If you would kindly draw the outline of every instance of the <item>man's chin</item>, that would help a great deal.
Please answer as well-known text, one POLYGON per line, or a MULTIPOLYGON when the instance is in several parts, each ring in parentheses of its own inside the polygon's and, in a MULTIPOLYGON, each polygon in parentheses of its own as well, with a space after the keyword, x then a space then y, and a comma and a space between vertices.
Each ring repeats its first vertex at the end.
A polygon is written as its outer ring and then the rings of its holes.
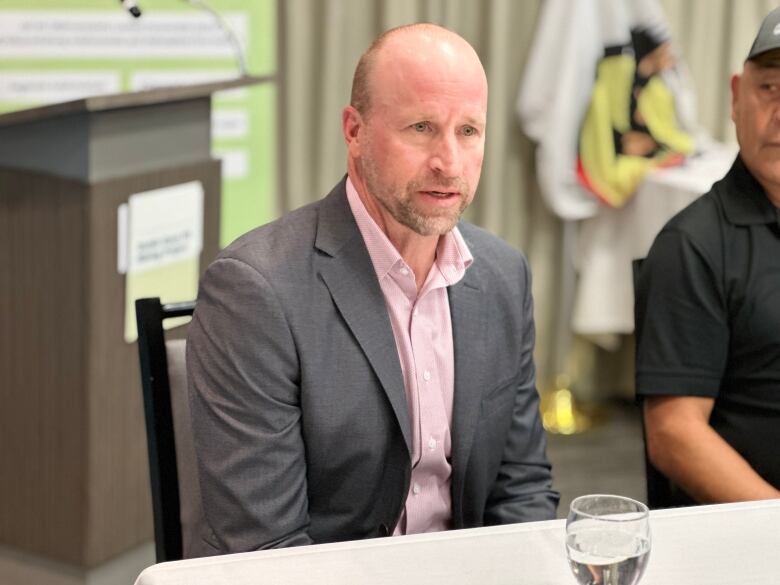
POLYGON ((455 218, 448 217, 448 218, 441 217, 429 218, 420 218, 411 225, 407 224, 414 231, 420 235, 425 236, 441 236, 450 232, 458 223, 459 217, 455 218))

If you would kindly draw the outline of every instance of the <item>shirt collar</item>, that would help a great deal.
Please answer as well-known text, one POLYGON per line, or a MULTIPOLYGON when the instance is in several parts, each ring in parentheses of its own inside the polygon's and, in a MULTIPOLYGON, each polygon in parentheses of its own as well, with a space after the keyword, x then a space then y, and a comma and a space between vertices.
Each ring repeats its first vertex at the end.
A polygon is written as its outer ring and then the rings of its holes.
MULTIPOLYGON (((357 192, 349 176, 346 182, 347 199, 372 261, 377 277, 382 280, 397 263, 405 264, 404 260, 385 234, 370 215, 357 192)), ((464 275, 466 269, 473 263, 473 257, 457 226, 449 232, 440 237, 437 246, 435 263, 448 285, 456 284, 464 275)))
POLYGON ((436 263, 442 275, 449 286, 453 285, 462 279, 466 270, 473 262, 473 257, 468 247, 457 226, 455 226, 452 230, 440 238, 437 246, 436 263))
POLYGON ((739 155, 728 174, 718 184, 726 188, 717 189, 720 193, 726 217, 733 225, 751 225, 773 223, 780 225, 780 209, 776 208, 769 199, 764 189, 747 168, 739 155))

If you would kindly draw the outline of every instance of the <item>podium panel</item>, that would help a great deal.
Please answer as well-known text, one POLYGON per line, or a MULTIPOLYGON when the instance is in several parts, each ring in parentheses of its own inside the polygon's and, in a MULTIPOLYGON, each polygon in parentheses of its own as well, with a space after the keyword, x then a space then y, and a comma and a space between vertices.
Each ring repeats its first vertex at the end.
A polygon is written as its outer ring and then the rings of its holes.
POLYGON ((219 209, 221 178, 219 160, 205 159, 167 168, 93 182, 87 182, 16 169, 0 168, 0 405, 0 446, 4 468, 0 478, 0 544, 87 569, 152 538, 148 469, 136 345, 124 341, 125 276, 117 271, 117 209, 132 194, 198 180, 204 191, 203 249, 200 258, 201 271, 218 251, 219 209))
MULTIPOLYGON (((212 93, 259 83, 269 79, 247 76, 218 82, 92 97, 0 114, 0 405, 0 446, 3 463, 0 484, 0 581, 19 574, 13 566, 42 569, 46 563, 63 565, 51 572, 75 577, 81 583, 87 572, 153 539, 149 480, 137 348, 125 329, 128 284, 136 282, 122 272, 118 256, 119 208, 133 195, 197 181, 203 201, 202 247, 187 250, 198 257, 201 272, 218 252, 221 164, 210 157, 210 109, 212 93)), ((158 273, 179 274, 158 266, 158 272, 144 271, 143 285, 155 285, 158 273)), ((197 274, 192 255, 184 264, 191 283, 197 274)), ((200 233, 199 207, 188 210, 200 233)))

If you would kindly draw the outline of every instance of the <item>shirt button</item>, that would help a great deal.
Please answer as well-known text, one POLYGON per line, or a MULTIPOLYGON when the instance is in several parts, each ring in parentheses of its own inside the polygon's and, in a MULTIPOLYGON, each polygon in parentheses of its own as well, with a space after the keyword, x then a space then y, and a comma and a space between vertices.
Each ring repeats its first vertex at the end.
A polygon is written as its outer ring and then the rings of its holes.
POLYGON ((416 316, 418 315, 419 311, 416 307, 413 311, 413 315, 416 316))
POLYGON ((420 493, 421 489, 420 485, 418 483, 414 483, 413 486, 412 491, 414 495, 418 495, 420 493))
POLYGON ((403 276, 407 276, 409 274, 409 270, 407 268, 403 267, 401 267, 399 271, 403 276))
POLYGON ((436 447, 437 442, 436 442, 435 438, 431 437, 428 442, 428 446, 430 450, 434 450, 436 447))
POLYGON ((430 371, 426 370, 425 370, 423 374, 423 377, 425 381, 429 381, 431 379, 431 375, 430 371))

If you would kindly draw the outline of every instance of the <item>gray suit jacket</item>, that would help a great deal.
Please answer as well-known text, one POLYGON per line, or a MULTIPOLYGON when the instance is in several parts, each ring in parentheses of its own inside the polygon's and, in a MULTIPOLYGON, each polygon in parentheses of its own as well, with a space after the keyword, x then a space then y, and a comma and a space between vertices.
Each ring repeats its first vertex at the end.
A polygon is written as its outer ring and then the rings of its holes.
MULTIPOLYGON (((401 368, 383 296, 366 248, 350 210, 343 180, 327 197, 246 234, 222 252, 204 274, 186 348, 194 436, 206 524, 199 555, 390 535, 402 511, 410 480, 410 427, 401 368)), ((533 360, 534 334, 530 275, 525 258, 500 240, 471 225, 462 223, 459 228, 475 259, 462 280, 448 289, 455 350, 455 381, 452 429, 452 521, 456 528, 554 518, 559 495, 551 489, 551 476, 539 414, 533 360)))

